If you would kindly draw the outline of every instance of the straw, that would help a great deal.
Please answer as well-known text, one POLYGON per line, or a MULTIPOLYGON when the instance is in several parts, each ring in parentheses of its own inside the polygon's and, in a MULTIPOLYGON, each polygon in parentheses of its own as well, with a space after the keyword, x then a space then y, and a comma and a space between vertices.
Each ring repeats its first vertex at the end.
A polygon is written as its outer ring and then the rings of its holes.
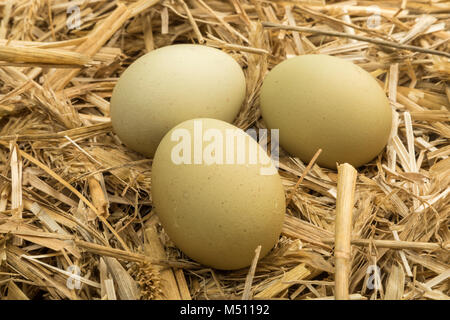
POLYGON ((288 26, 267 22, 263 22, 264 27, 280 29, 286 30, 299 31, 309 33, 331 36, 348 38, 356 40, 363 41, 379 45, 381 46, 407 50, 431 54, 450 58, 450 53, 408 45, 403 45, 395 42, 377 39, 361 36, 345 33, 331 31, 327 31, 310 28, 293 26, 288 26))
POLYGON ((244 290, 242 297, 242 300, 249 300, 251 297, 251 288, 257 263, 260 255, 261 248, 260 244, 255 250, 255 255, 252 261, 252 263, 249 269, 248 276, 247 274, 244 290))
POLYGON ((351 246, 352 220, 354 201, 355 188, 357 173, 357 171, 350 165, 346 163, 338 166, 337 196, 336 205, 335 240, 335 264, 336 268, 335 279, 335 295, 337 300, 349 300, 349 279, 352 259, 351 258, 351 246))
POLYGON ((450 117, 448 1, 290 1, 230 0, 47 1, 5 0, 0 6, 0 299, 58 299, 89 300, 138 298, 143 299, 286 299, 298 300, 347 298, 356 300, 379 299, 449 299, 450 293, 448 282, 450 235, 448 230, 450 182, 450 117), (153 160, 134 152, 122 144, 111 125, 110 100, 117 81, 131 63, 152 50, 177 43, 195 43, 220 49, 236 60, 245 74, 247 89, 243 105, 233 124, 244 130, 266 128, 260 109, 260 90, 267 73, 283 61, 299 54, 326 54, 350 61, 368 72, 386 93, 393 111, 393 129, 387 146, 373 159, 359 168, 353 206, 341 200, 341 173, 317 165, 314 159, 301 160, 280 149, 279 171, 288 204, 280 238, 272 250, 246 268, 232 271, 216 270, 193 261, 175 246, 158 221, 153 206, 151 173, 153 160), (80 28, 70 28, 67 9, 75 4, 80 10, 80 28), (80 289, 68 289, 67 279, 80 266, 80 289), (344 202, 347 206, 343 229, 335 213, 344 202), (380 278, 380 288, 371 287, 375 269, 380 278))

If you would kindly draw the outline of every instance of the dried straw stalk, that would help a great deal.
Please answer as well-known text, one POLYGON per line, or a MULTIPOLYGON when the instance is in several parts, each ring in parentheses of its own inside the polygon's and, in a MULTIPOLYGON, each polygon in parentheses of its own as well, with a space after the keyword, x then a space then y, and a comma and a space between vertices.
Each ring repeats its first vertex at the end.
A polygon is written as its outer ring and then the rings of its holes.
POLYGON ((309 33, 330 36, 347 38, 371 43, 379 45, 385 47, 390 47, 394 48, 431 54, 450 58, 450 53, 436 50, 428 49, 420 47, 400 44, 395 42, 372 38, 363 36, 359 36, 351 34, 331 31, 327 31, 310 28, 301 27, 295 26, 289 26, 267 22, 263 22, 262 24, 264 27, 271 28, 309 33))
POLYGON ((86 1, 9 1, 0 4, 0 299, 116 299, 133 298, 152 299, 169 295, 180 299, 233 299, 270 297, 274 299, 336 299, 338 283, 335 236, 339 172, 319 167, 314 161, 308 164, 281 152, 279 170, 288 200, 282 235, 274 250, 247 269, 225 272, 204 267, 187 258, 172 244, 152 213, 151 182, 151 159, 146 159, 124 147, 111 129, 109 106, 112 91, 119 77, 132 62, 150 50, 175 43, 197 43, 221 49, 231 55, 243 67, 247 82, 247 95, 241 112, 234 122, 240 128, 265 128, 259 109, 259 90, 267 72, 284 60, 299 54, 327 54, 351 61, 371 73, 385 91, 394 113, 393 129, 389 145, 378 157, 358 170, 350 238, 348 233, 344 244, 353 246, 348 273, 348 295, 350 299, 446 299, 450 296, 449 277, 450 151, 449 147, 450 81, 448 14, 449 4, 446 0, 373 1, 369 2, 321 1, 288 2, 251 0, 209 1, 190 0, 86 1), (81 29, 67 29, 67 7, 80 4, 81 29), (69 270, 80 267, 81 289, 68 289, 69 270), (372 288, 370 270, 380 270, 380 288, 372 288), (371 11, 372 5, 379 6, 379 12, 371 11))
POLYGON ((356 179, 357 175, 357 171, 350 165, 346 163, 338 166, 337 198, 336 203, 335 240, 335 264, 336 268, 335 279, 335 295, 337 300, 349 300, 349 279, 351 267, 351 245, 352 223, 356 179))

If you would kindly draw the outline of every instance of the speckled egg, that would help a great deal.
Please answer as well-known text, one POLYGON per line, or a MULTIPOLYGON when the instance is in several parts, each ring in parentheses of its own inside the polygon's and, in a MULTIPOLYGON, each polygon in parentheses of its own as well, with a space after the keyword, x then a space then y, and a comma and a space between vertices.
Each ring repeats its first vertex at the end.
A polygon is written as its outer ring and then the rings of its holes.
POLYGON ((162 140, 156 152, 152 166, 152 197, 155 209, 165 230, 175 245, 191 258, 202 264, 219 269, 239 269, 250 265, 258 245, 262 246, 260 257, 264 257, 278 241, 284 219, 285 209, 285 197, 281 179, 272 161, 263 148, 247 133, 223 121, 203 118, 185 121, 168 132, 162 140))

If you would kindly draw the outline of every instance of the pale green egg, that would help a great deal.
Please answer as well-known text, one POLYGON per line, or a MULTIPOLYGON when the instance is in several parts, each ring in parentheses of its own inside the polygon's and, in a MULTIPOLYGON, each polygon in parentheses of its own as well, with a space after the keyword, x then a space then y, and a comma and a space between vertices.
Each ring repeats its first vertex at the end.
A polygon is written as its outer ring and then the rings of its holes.
POLYGON ((308 163, 319 148, 323 150, 317 161, 319 165, 330 168, 336 168, 336 163, 349 163, 356 167, 366 164, 379 154, 386 145, 391 131, 392 111, 388 100, 382 88, 368 72, 349 61, 326 55, 302 55, 284 61, 272 69, 266 77, 262 85, 260 99, 262 116, 269 129, 279 129, 280 143, 284 150, 308 163))
POLYGON ((111 118, 114 131, 125 145, 134 150, 152 158, 161 139, 171 128, 185 120, 200 117, 214 118, 229 122, 233 121, 238 113, 245 98, 246 86, 244 74, 239 64, 229 55, 220 50, 202 45, 181 44, 163 47, 150 52, 138 59, 124 71, 114 89, 111 100, 111 118))

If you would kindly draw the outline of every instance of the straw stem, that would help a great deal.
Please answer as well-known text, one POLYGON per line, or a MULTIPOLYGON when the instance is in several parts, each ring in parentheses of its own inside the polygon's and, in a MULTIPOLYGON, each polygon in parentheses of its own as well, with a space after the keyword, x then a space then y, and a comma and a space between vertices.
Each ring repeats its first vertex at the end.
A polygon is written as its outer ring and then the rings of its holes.
POLYGON ((349 273, 351 265, 351 239, 352 217, 352 211, 354 204, 355 185, 356 183, 357 171, 349 164, 346 163, 338 166, 338 179, 337 192, 336 213, 335 236, 335 257, 336 261, 335 266, 336 270, 335 279, 335 295, 337 300, 349 300, 349 273))

